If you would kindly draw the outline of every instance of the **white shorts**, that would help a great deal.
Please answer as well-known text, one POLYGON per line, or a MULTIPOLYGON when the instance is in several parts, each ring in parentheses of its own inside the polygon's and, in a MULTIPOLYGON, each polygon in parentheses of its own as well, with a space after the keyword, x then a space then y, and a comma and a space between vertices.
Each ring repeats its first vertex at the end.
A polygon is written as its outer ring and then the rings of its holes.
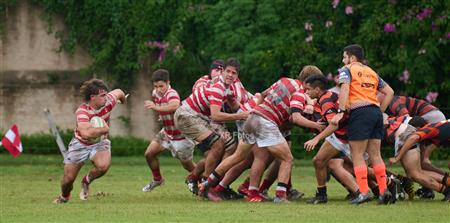
POLYGON ((92 160, 92 159, 98 151, 101 151, 106 150, 110 151, 111 144, 110 140, 106 139, 103 140, 98 143, 90 145, 86 145, 82 143, 77 139, 73 138, 69 144, 65 159, 64 158, 64 163, 67 164, 76 164, 83 163, 88 159, 92 160))
POLYGON ((436 123, 441 121, 445 121, 446 119, 445 115, 439 110, 433 110, 421 116, 423 118, 429 123, 436 123))
POLYGON ((195 144, 193 140, 187 139, 176 140, 172 140, 165 134, 164 130, 162 130, 155 136, 154 141, 158 142, 163 148, 170 151, 173 157, 178 159, 182 161, 188 161, 193 159, 193 155, 195 144))
POLYGON ((283 143, 287 143, 283 135, 280 131, 278 126, 274 123, 257 114, 251 113, 245 122, 243 127, 244 131, 242 132, 244 133, 242 139, 245 143, 250 144, 257 144, 259 148, 277 145, 283 143))
MULTIPOLYGON (((351 156, 350 146, 348 143, 344 143, 339 139, 338 139, 334 133, 324 139, 331 144, 336 150, 340 151, 343 155, 347 156, 350 160, 352 159, 351 156)), ((367 160, 368 158, 368 154, 366 153, 364 153, 364 159, 367 160)))

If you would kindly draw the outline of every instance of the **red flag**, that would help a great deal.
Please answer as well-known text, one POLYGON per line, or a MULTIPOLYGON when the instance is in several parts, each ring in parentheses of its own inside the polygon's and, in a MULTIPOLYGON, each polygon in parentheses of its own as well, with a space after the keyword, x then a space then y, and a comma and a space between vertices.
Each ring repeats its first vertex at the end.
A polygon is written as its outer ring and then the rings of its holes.
POLYGON ((7 132, 3 138, 1 142, 1 143, 13 156, 14 157, 18 156, 23 151, 22 144, 21 145, 20 137, 17 126, 14 123, 13 126, 7 132))

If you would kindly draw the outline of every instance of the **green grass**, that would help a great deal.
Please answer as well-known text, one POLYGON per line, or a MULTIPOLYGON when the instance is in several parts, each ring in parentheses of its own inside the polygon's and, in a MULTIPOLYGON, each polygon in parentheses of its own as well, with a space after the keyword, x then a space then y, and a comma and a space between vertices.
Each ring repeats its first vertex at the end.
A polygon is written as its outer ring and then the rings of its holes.
MULTIPOLYGON (((342 199, 347 195, 345 190, 332 179, 328 185, 329 201, 326 205, 313 206, 305 204, 305 199, 285 205, 278 205, 271 203, 252 204, 241 201, 231 201, 216 203, 205 201, 191 195, 184 184, 185 172, 174 158, 167 157, 161 158, 161 168, 167 184, 151 193, 141 193, 141 188, 147 183, 150 177, 150 173, 143 157, 113 157, 113 162, 108 173, 91 185, 91 194, 102 192, 107 196, 93 196, 87 201, 82 201, 78 199, 81 178, 87 171, 90 164, 83 167, 75 183, 71 201, 62 205, 51 204, 52 200, 59 194, 59 184, 63 171, 62 158, 57 156, 22 155, 15 159, 4 153, 0 158, 0 199, 1 205, 0 222, 257 222, 388 222, 450 222, 450 204, 439 201, 443 196, 438 193, 436 200, 427 201, 419 200, 398 202, 394 205, 384 206, 378 206, 374 202, 358 206, 352 206, 342 199)), ((312 196, 315 190, 314 170, 308 161, 296 161, 294 169, 294 187, 306 193, 306 197, 312 196)), ((394 171, 404 172, 397 166, 394 171)), ((242 182, 241 178, 238 183, 242 182)))

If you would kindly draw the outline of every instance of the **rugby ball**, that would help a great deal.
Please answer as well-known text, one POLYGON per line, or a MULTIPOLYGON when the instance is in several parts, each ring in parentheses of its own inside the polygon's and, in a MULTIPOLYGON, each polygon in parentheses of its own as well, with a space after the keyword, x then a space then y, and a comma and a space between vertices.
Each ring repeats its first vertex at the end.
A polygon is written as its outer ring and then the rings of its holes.
MULTIPOLYGON (((100 128, 105 126, 104 120, 101 118, 97 116, 95 116, 90 119, 91 126, 94 128, 100 128)), ((90 139, 89 141, 92 143, 97 143, 101 141, 101 140, 105 138, 104 136, 100 136, 100 137, 90 139)))
POLYGON ((94 128, 98 128, 106 126, 104 124, 104 123, 103 119, 97 116, 95 116, 91 118, 90 121, 92 127, 94 128))

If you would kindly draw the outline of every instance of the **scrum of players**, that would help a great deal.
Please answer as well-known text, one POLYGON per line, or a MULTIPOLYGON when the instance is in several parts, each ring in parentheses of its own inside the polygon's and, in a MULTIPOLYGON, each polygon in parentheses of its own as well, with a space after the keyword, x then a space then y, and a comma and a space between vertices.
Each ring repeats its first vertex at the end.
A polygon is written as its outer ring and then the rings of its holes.
MULTIPOLYGON (((444 202, 450 202, 450 182, 449 173, 433 165, 430 159, 431 153, 441 146, 450 146, 450 122, 440 110, 424 100, 406 96, 397 96, 389 85, 365 63, 363 49, 358 45, 349 45, 343 49, 342 56, 343 67, 339 69, 335 87, 327 90, 328 80, 317 66, 306 65, 295 79, 282 77, 261 93, 250 94, 239 79, 240 71, 239 61, 234 58, 212 61, 208 75, 201 76, 194 84, 190 95, 182 102, 176 90, 170 86, 169 72, 161 68, 152 73, 153 90, 151 99, 144 102, 145 107, 158 113, 163 126, 150 143, 145 153, 145 157, 153 178, 141 190, 149 192, 162 185, 165 180, 161 173, 158 155, 165 150, 169 150, 187 172, 186 184, 189 191, 197 196, 213 201, 244 199, 249 202, 272 201, 276 203, 287 203, 301 198, 305 194, 293 188, 292 181, 291 129, 295 126, 315 132, 315 136, 302 145, 307 151, 318 150, 313 160, 317 185, 316 194, 305 201, 309 204, 325 204, 328 200, 326 183, 332 175, 348 192, 346 198, 350 204, 359 204, 375 200, 379 204, 392 204, 399 200, 412 199, 416 196, 425 199, 433 199, 436 193, 442 193, 444 202), (393 149, 395 156, 388 159, 390 164, 401 163, 406 175, 388 171, 379 151, 382 145, 393 149), (235 191, 229 186, 245 173, 249 174, 235 191), (198 161, 193 162, 194 148, 198 148, 204 156, 198 161), (224 124, 236 122, 237 138, 224 124), (276 181, 275 193, 272 198, 267 191, 276 181), (414 182, 422 187, 414 191, 414 182)), ((83 162, 88 158, 97 163, 83 179, 80 199, 87 199, 89 194, 89 184, 107 171, 110 161, 109 143, 106 139, 96 144, 89 144, 89 139, 107 133, 110 128, 93 132, 87 124, 92 113, 81 113, 77 110, 77 126, 81 126, 68 148, 72 155, 65 159, 65 173, 61 185, 62 192, 54 203, 68 202, 73 182, 83 162), (83 145, 92 151, 80 153, 80 149, 83 145), (109 157, 98 156, 106 151, 109 157)), ((100 88, 100 92, 90 92, 95 95, 101 93, 111 102, 96 102, 110 107, 107 115, 103 109, 96 108, 107 119, 116 101, 126 102, 123 91, 114 90, 106 94, 106 88, 100 88)), ((86 94, 84 103, 92 103, 99 99, 86 94)))

